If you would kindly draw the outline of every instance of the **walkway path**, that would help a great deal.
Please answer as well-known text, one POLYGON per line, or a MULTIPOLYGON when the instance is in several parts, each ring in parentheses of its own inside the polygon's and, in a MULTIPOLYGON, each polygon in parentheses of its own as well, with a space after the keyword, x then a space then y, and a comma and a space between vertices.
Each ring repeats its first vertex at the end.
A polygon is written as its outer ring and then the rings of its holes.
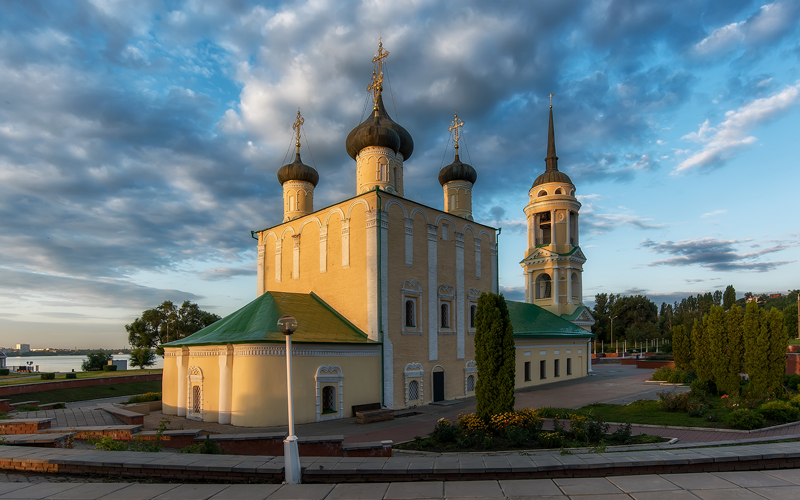
POLYGON ((81 407, 77 408, 72 408, 26 412, 21 412, 17 414, 16 418, 26 419, 27 418, 56 418, 51 427, 81 427, 92 426, 125 425, 122 421, 116 417, 98 407, 81 407))

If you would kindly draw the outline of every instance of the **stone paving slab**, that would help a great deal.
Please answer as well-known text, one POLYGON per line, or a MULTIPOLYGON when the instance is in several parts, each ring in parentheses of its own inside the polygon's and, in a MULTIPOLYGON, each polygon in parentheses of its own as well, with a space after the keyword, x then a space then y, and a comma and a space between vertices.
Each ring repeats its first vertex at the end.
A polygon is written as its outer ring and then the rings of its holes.
POLYGON ((55 427, 91 426, 124 425, 123 421, 107 412, 99 407, 85 407, 83 408, 70 408, 17 413, 16 418, 20 419, 43 418, 50 418, 54 419, 52 426, 55 427))

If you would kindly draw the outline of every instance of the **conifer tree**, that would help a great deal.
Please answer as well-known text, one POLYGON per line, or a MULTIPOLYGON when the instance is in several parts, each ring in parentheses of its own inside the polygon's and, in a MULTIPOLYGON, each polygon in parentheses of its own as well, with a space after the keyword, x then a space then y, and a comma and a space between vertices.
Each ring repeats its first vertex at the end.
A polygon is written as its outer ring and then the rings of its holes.
POLYGON ((692 366, 692 360, 691 339, 684 325, 679 325, 673 328, 672 338, 674 359, 676 367, 685 371, 691 370, 692 366))
POLYGON ((515 347, 511 322, 504 296, 485 292, 479 298, 476 314, 475 357, 478 370, 478 379, 476 385, 476 412, 479 417, 486 419, 495 414, 513 411, 515 402, 514 390, 515 384, 515 347))
POLYGON ((772 308, 765 316, 765 322, 768 326, 769 336, 769 346, 767 350, 768 389, 776 392, 776 394, 783 394, 783 378, 786 368, 786 355, 788 343, 788 338, 785 331, 785 327, 782 314, 777 308, 772 308))
POLYGON ((695 370, 699 379, 703 381, 708 381, 713 379, 712 367, 709 350, 708 340, 703 325, 704 321, 695 318, 692 330, 692 339, 691 344, 695 370))
POLYGON ((747 303, 743 323, 743 330, 745 349, 745 368, 750 381, 748 391, 753 396, 757 396, 766 392, 768 384, 767 348, 769 335, 767 322, 762 317, 766 315, 755 302, 747 303))
POLYGON ((727 366, 724 377, 721 381, 718 377, 717 384, 718 388, 724 393, 730 395, 739 395, 741 384, 741 374, 743 371, 744 349, 743 332, 743 318, 741 308, 735 305, 726 313, 725 320, 725 325, 727 341, 726 351, 727 357, 727 366))
POLYGON ((708 354, 711 367, 711 374, 719 389, 721 384, 727 377, 728 367, 727 344, 727 340, 724 308, 720 305, 715 305, 711 307, 710 311, 704 318, 704 330, 707 340, 709 349, 708 354))
POLYGON ((736 301, 736 291, 732 285, 728 285, 724 293, 723 298, 723 306, 726 311, 730 310, 736 301))

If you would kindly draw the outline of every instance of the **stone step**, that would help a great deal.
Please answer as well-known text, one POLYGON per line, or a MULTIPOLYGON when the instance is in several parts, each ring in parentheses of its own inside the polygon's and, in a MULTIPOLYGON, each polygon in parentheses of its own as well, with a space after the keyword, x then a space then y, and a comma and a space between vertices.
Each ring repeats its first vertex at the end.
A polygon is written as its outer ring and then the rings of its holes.
POLYGON ((2 436, 4 444, 14 446, 28 446, 50 448, 72 448, 72 441, 75 437, 75 433, 67 432, 51 433, 19 434, 2 436))
POLYGON ((114 416, 128 425, 144 425, 144 414, 109 405, 103 405, 99 408, 114 416))

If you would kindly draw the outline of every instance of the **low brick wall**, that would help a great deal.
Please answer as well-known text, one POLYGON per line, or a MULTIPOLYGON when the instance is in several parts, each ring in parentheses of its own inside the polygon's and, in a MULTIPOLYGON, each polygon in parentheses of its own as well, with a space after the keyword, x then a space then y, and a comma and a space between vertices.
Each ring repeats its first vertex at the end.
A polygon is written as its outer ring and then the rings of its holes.
POLYGON ((24 384, 12 385, 0 387, 0 397, 5 397, 15 395, 34 393, 49 390, 106 385, 114 385, 124 383, 148 381, 158 381, 162 380, 162 374, 144 374, 142 375, 129 375, 87 379, 80 379, 24 384))
POLYGON ((92 427, 62 427, 50 428, 43 432, 52 433, 75 432, 75 439, 86 440, 92 437, 98 438, 111 437, 112 439, 126 441, 136 437, 136 433, 140 431, 142 426, 96 426, 92 427))
MULTIPOLYGON (((225 434, 209 435, 207 438, 216 443, 222 453, 226 454, 235 455, 278 456, 283 456, 283 441, 287 434, 285 433, 266 433, 264 434, 225 434)), ((206 436, 198 436, 193 439, 194 444, 206 440, 206 436)))
POLYGON ((637 368, 658 368, 666 366, 674 367, 676 362, 667 360, 655 360, 653 361, 644 359, 646 360, 639 360, 636 364, 637 368))
POLYGON ((36 434, 38 431, 51 428, 52 419, 21 419, 17 420, 4 420, 0 421, 0 434, 6 435, 27 434, 36 434))
POLYGON ((787 353, 786 370, 785 374, 796 374, 800 375, 800 353, 787 353))

